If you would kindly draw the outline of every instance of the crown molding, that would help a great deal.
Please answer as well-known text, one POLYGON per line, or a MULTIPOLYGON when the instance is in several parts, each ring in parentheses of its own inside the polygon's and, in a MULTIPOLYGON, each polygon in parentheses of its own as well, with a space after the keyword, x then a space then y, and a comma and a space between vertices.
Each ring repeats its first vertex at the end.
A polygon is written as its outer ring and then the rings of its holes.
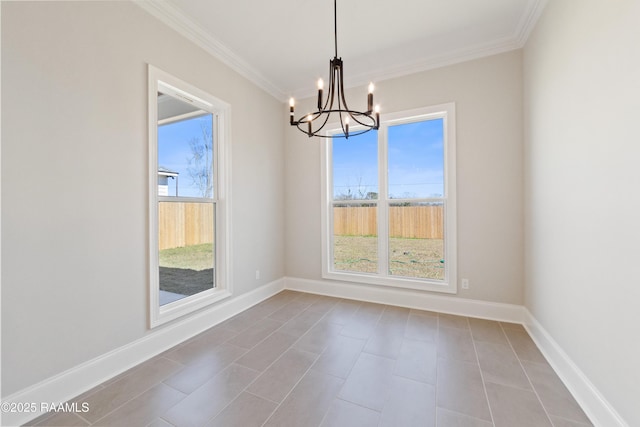
MULTIPOLYGON (((398 64, 393 67, 378 71, 369 71, 362 73, 352 75, 345 79, 345 89, 366 85, 371 81, 378 82, 431 70, 507 52, 521 48, 513 38, 507 38, 487 43, 478 44, 466 48, 435 55, 416 62, 409 62, 398 64)), ((314 96, 317 92, 313 89, 306 88, 302 90, 293 91, 293 96, 297 99, 302 99, 314 96)))
POLYGON ((515 33, 514 38, 517 42, 518 48, 523 48, 549 0, 530 0, 526 11, 521 18, 521 19, 515 33))
POLYGON ((286 97, 282 90, 271 82, 253 67, 229 48, 206 32, 202 27, 194 22, 186 15, 166 0, 134 0, 133 2, 147 12, 185 37, 204 49, 232 69, 258 86, 277 99, 284 100, 286 97))
MULTIPOLYGON (((509 37, 486 43, 478 44, 454 51, 432 56, 416 62, 406 62, 378 72, 369 72, 350 76, 345 82, 345 87, 350 88, 366 84, 372 80, 380 81, 404 76, 502 53, 513 50, 522 48, 525 44, 549 0, 529 0, 526 8, 513 34, 509 37)), ((277 99, 285 102, 289 99, 288 93, 292 94, 295 98, 302 99, 316 95, 313 88, 302 88, 286 91, 274 84, 256 69, 229 48, 209 34, 200 26, 174 6, 167 0, 134 0, 135 4, 202 48, 277 99)))
MULTIPOLYGON (((522 48, 525 44, 549 0, 530 0, 513 34, 509 37, 486 43, 481 43, 461 49, 432 56, 417 62, 398 64, 392 68, 388 68, 379 72, 370 72, 352 75, 345 80, 345 88, 351 88, 367 84, 371 81, 381 81, 426 71, 486 57, 522 48)), ((316 92, 312 89, 306 88, 293 91, 293 97, 301 99, 314 96, 316 92)))

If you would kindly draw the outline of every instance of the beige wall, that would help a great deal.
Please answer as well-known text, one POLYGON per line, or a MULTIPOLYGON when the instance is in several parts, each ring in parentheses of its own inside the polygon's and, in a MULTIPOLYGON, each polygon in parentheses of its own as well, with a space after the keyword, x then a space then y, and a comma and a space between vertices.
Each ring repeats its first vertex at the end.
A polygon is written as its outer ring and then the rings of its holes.
MULTIPOLYGON (((393 112, 450 102, 456 102, 458 218, 458 278, 470 278, 470 290, 460 290, 457 296, 489 301, 517 304, 523 304, 523 265, 522 86, 521 51, 508 53, 399 78, 376 83, 376 100, 385 112, 393 112)), ((285 132, 286 180, 286 272, 288 276, 309 279, 321 279, 320 166, 320 144, 318 139, 310 139, 294 128, 287 128, 285 132)), ((366 87, 346 91, 348 99, 366 100, 366 87)), ((306 100, 295 108, 301 114, 310 109, 314 100, 306 100)))
POLYGON ((130 2, 2 2, 2 391, 5 396, 78 365, 148 334, 147 211, 148 174, 147 157, 147 62, 152 64, 232 104, 233 279, 236 296, 284 276, 283 167, 283 107, 279 102, 130 2), (261 269, 261 280, 255 280, 255 269, 261 269))
POLYGON ((640 425, 639 399, 640 395, 640 328, 640 222, 640 55, 639 42, 640 4, 637 0, 618 0, 614 2, 557 0, 550 3, 525 47, 524 66, 526 149, 525 208, 526 226, 526 307, 630 426, 640 425))

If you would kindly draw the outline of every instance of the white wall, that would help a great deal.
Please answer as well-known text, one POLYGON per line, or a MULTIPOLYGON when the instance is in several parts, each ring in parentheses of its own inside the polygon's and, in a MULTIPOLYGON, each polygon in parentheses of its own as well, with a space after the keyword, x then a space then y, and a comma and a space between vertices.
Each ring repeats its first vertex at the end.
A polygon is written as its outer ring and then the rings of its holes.
MULTIPOLYGON (((522 86, 521 51, 508 53, 376 83, 375 99, 382 107, 382 114, 450 102, 456 102, 458 221, 458 278, 470 278, 470 290, 459 289, 459 297, 505 303, 523 304, 523 284, 522 111, 522 86)), ((317 138, 310 139, 293 127, 285 131, 286 181, 286 274, 291 277, 321 280, 320 166, 320 144, 317 138)), ((347 91, 348 102, 364 105, 367 89, 362 87, 347 91)), ((307 100, 296 105, 296 111, 301 115, 312 108, 314 100, 307 100)))
POLYGON ((550 3, 525 47, 524 66, 526 148, 525 153, 526 307, 629 425, 640 425, 640 366, 640 308, 640 166, 640 55, 639 42, 640 4, 637 0, 618 0, 614 2, 556 0, 550 3))
POLYGON ((147 214, 147 62, 154 65, 232 104, 233 273, 235 294, 241 294, 284 276, 283 201, 283 105, 130 2, 2 2, 2 349, 2 391, 4 397, 148 334, 147 214), (255 280, 255 269, 261 269, 261 280, 255 280))

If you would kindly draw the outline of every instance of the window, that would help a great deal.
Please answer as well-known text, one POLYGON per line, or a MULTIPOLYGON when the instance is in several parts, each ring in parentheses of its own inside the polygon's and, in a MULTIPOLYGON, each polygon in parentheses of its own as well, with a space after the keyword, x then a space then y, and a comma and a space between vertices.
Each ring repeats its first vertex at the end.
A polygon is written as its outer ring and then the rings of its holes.
MULTIPOLYGON (((446 104, 407 112, 385 115, 378 131, 373 131, 347 139, 340 137, 326 140, 323 152, 323 278, 373 284, 456 293, 456 225, 454 104, 446 104)), ((333 133, 339 136, 339 130, 333 133)))
POLYGON ((227 136, 225 132, 229 115, 228 105, 206 93, 149 65, 149 103, 150 239, 150 322, 153 327, 230 296, 230 285, 227 280, 228 264, 228 219, 229 203, 226 185, 228 181, 227 136))

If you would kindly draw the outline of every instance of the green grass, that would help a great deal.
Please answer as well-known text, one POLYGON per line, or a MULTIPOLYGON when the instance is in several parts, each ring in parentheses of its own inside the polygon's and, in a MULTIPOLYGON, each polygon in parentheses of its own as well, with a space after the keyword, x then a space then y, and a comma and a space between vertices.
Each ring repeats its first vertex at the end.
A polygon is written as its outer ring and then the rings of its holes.
MULTIPOLYGON (((436 239, 391 238, 389 244, 389 274, 398 276, 419 278, 444 279, 444 265, 442 261, 444 252, 443 240, 436 239)), ((336 270, 372 273, 377 272, 377 250, 378 240, 376 236, 334 236, 334 266, 336 270)))
POLYGON ((209 243, 161 250, 159 253, 159 266, 164 267, 198 270, 199 271, 213 268, 213 244, 209 243))

